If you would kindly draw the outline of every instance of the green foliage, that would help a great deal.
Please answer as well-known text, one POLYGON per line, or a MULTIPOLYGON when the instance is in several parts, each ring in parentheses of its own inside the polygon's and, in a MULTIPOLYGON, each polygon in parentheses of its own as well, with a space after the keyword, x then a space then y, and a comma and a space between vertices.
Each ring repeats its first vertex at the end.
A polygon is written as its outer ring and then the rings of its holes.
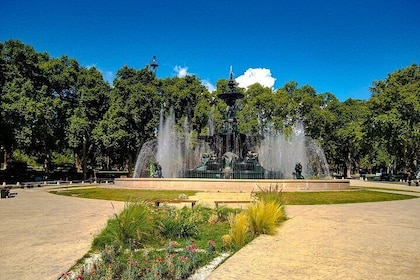
POLYGON ((24 153, 23 151, 19 150, 15 150, 13 153, 13 158, 14 158, 16 162, 22 162, 27 164, 27 166, 31 166, 33 167, 37 165, 36 160, 36 158, 32 156, 32 157, 24 153))
POLYGON ((158 232, 157 224, 153 217, 152 212, 148 205, 144 203, 131 203, 126 205, 122 212, 118 215, 116 215, 114 219, 108 222, 107 230, 97 237, 93 243, 96 247, 102 248, 106 244, 119 244, 124 247, 128 247, 132 246, 137 247, 142 247, 155 237, 153 233, 158 232))
POLYGON ((213 210, 213 219, 215 223, 220 222, 226 222, 231 214, 236 214, 238 211, 238 209, 227 208, 229 207, 222 205, 220 206, 219 206, 214 209, 213 210))
POLYGON ((383 81, 376 81, 371 89, 373 94, 369 101, 371 114, 369 130, 370 136, 377 142, 381 143, 381 148, 391 156, 392 161, 387 167, 394 165, 400 170, 406 173, 414 173, 416 170, 416 164, 419 164, 420 152, 420 145, 418 140, 420 135, 420 67, 414 64, 410 66, 392 73, 383 81))
POLYGON ((199 235, 199 229, 198 224, 203 222, 204 219, 200 210, 197 210, 200 208, 192 209, 188 207, 183 207, 182 209, 176 210, 171 208, 167 208, 165 212, 160 215, 161 217, 160 221, 162 225, 161 229, 161 233, 165 238, 172 239, 186 239, 191 238, 196 239, 199 235))
MULTIPOLYGON (((226 106, 217 96, 225 90, 228 81, 224 79, 217 81, 217 90, 209 93, 198 77, 192 76, 158 79, 148 67, 138 70, 125 66, 118 70, 112 88, 103 78, 101 73, 93 67, 83 67, 75 59, 64 56, 52 59, 47 53, 39 53, 29 46, 15 39, 0 43, 0 143, 9 154, 20 151, 38 163, 49 165, 53 154, 68 154, 62 152, 70 150, 75 156, 72 163, 81 167, 86 175, 87 166, 104 169, 125 168, 132 170, 138 151, 142 144, 154 137, 159 124, 160 110, 165 115, 173 108, 178 128, 182 129, 185 119, 191 124, 193 138, 210 133, 208 123, 212 122, 215 133, 222 130, 226 106)), ((371 88, 372 95, 369 100, 348 99, 341 103, 332 93, 318 93, 309 85, 300 86, 292 81, 277 89, 266 88, 259 84, 252 85, 247 89, 237 89, 246 96, 236 104, 242 109, 237 114, 240 132, 255 135, 281 132, 288 133, 297 121, 303 121, 306 134, 321 143, 331 169, 347 176, 358 172, 361 167, 373 172, 384 170, 395 173, 414 173, 420 161, 420 67, 414 64, 389 74, 384 80, 374 81, 371 88)), ((70 157, 58 161, 71 161, 70 157)))
POLYGON ((61 153, 57 152, 52 152, 51 162, 55 165, 60 166, 66 165, 70 165, 74 164, 75 160, 74 154, 69 150, 66 150, 61 153))

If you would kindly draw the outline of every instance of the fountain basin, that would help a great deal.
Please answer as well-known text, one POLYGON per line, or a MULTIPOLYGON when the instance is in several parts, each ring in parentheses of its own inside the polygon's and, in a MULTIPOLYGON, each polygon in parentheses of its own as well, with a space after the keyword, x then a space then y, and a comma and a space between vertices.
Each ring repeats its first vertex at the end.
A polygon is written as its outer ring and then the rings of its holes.
POLYGON ((134 189, 161 190, 168 190, 172 189, 181 190, 190 190, 206 192, 221 192, 225 191, 230 192, 244 192, 259 191, 260 188, 265 189, 276 186, 283 191, 289 192, 304 191, 322 191, 345 190, 350 190, 350 180, 296 180, 270 179, 258 180, 236 179, 226 179, 188 178, 118 178, 114 180, 115 187, 119 188, 134 189))

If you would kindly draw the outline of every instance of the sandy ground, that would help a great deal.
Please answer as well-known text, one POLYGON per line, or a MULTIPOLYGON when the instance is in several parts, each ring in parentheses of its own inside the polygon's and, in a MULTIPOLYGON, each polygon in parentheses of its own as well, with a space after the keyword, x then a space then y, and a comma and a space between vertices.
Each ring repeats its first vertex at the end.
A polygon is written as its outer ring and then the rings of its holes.
MULTIPOLYGON (((240 279, 244 280, 273 279, 420 279, 420 198, 401 201, 336 205, 302 206, 288 206, 287 211, 289 218, 278 230, 275 236, 260 236, 226 261, 214 271, 207 279, 240 279)), ((420 187, 406 187, 377 183, 375 186, 406 190, 410 194, 420 195, 420 187)), ((355 181, 353 185, 364 186, 372 186, 372 183, 359 182, 355 181)))
MULTIPOLYGON (((308 206, 287 206, 289 219, 278 230, 275 236, 260 236, 227 260, 206 279, 376 279, 420 279, 420 198, 401 201, 355 204, 308 206)), ((122 210, 124 203, 66 197, 49 194, 46 187, 28 189, 17 189, 18 195, 14 198, 0 200, 0 279, 56 279, 69 268, 89 250, 93 236, 101 230, 110 216, 122 210)), ((194 198, 203 204, 212 205, 214 200, 230 199, 241 200, 250 200, 250 193, 208 193, 198 193, 194 198)), ((400 189, 411 194, 420 195, 420 187, 406 187, 387 184, 373 183, 374 186, 400 189)), ((352 181, 352 185, 365 186, 372 186, 372 183, 352 181)), ((236 205, 241 208, 247 205, 236 205)))
POLYGON ((0 199, 0 280, 19 279, 57 279, 61 274, 66 271, 88 252, 93 238, 105 225, 109 217, 123 209, 124 203, 68 197, 50 194, 45 187, 35 188, 29 189, 12 189, 19 194, 15 198, 0 199))

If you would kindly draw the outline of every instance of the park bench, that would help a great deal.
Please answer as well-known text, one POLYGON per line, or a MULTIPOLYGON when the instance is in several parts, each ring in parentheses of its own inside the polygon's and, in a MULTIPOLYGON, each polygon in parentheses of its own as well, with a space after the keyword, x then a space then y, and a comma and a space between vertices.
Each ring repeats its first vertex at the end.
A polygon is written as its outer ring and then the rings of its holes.
POLYGON ((1 198, 11 198, 16 196, 17 194, 18 193, 12 192, 10 192, 11 188, 9 187, 2 187, 0 188, 1 194, 1 198))
POLYGON ((162 203, 191 203, 191 206, 194 207, 197 201, 198 200, 181 199, 157 199, 159 200, 154 200, 155 206, 158 207, 162 203))
POLYGON ((250 203, 254 201, 251 200, 217 200, 219 201, 214 201, 215 204, 217 208, 219 204, 231 204, 229 203, 239 204, 250 203))
POLYGON ((419 186, 419 180, 412 180, 414 181, 408 180, 407 183, 408 187, 409 185, 410 187, 413 182, 415 185, 415 186, 419 186))

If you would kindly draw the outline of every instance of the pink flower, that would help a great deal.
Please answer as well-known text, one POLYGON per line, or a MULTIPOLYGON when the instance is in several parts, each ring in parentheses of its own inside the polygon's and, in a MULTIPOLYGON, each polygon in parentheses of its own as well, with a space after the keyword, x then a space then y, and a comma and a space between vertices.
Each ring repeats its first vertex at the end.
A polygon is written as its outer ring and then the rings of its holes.
POLYGON ((188 257, 182 256, 177 257, 180 259, 178 260, 181 260, 183 262, 187 262, 188 261, 188 257))
POLYGON ((215 241, 211 240, 210 239, 208 243, 210 247, 215 247, 216 243, 215 245, 215 241))

